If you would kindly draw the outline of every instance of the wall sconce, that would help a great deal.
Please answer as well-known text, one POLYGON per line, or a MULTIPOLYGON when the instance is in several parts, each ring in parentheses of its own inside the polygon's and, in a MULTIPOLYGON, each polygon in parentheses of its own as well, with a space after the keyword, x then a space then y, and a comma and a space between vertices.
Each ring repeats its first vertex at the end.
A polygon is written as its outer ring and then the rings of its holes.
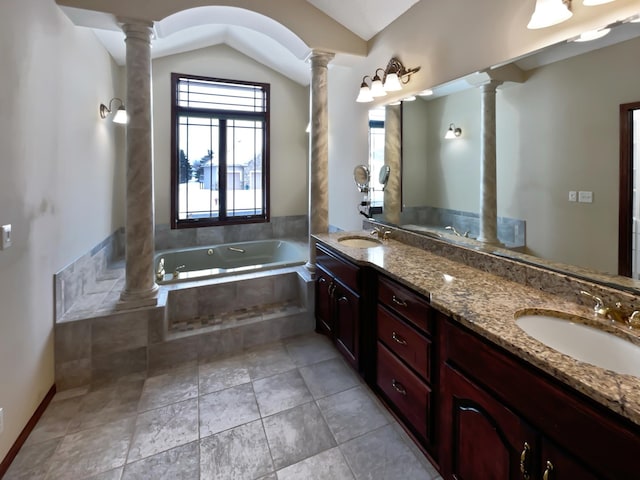
POLYGON ((461 136, 462 132, 461 128, 457 127, 452 123, 451 123, 444 137, 446 139, 453 139, 457 138, 461 136))
POLYGON ((112 113, 113 109, 112 103, 115 101, 121 102, 114 116, 112 122, 120 124, 125 124, 128 122, 128 118, 123 101, 119 98, 112 98, 109 102, 109 107, 101 103, 99 108, 100 116, 103 119, 107 118, 108 115, 112 113))
POLYGON ((375 73, 372 79, 368 76, 364 76, 361 84, 359 94, 355 102, 364 103, 371 102, 376 97, 384 96, 389 92, 398 91, 402 90, 404 84, 407 84, 410 80, 411 75, 420 70, 420 67, 408 69, 396 58, 392 58, 385 69, 381 68, 376 69, 375 73), (367 82, 367 78, 371 79, 371 86, 367 82), (382 72, 381 76, 378 72, 382 72))

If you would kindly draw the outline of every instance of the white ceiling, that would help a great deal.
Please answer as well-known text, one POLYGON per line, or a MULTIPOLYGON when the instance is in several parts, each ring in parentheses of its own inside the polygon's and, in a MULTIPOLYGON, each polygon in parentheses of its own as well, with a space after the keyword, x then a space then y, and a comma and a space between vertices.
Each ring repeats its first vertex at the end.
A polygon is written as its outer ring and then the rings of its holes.
MULTIPOLYGON (((309 66, 304 62, 310 50, 302 40, 282 25, 264 15, 238 8, 216 6, 212 7, 199 7, 177 13, 155 23, 155 37, 152 43, 152 59, 224 43, 302 85, 308 85, 310 79, 309 66)), ((369 40, 420 0, 315 0, 314 0, 305 0, 365 40, 369 40)), ((125 65, 125 51, 124 34, 107 21, 97 21, 94 14, 89 21, 87 12, 74 8, 64 7, 65 12, 76 24, 89 26, 119 65, 125 65)), ((348 62, 348 57, 342 58, 338 55, 335 62, 343 64, 348 62)))

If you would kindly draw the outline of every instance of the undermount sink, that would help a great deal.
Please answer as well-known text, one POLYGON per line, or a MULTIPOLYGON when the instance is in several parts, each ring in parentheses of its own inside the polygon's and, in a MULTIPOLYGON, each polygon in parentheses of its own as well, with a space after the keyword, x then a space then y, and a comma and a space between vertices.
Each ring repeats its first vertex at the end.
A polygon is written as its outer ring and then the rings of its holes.
POLYGON ((382 241, 377 239, 368 237, 360 236, 346 236, 338 239, 338 242, 345 246, 349 247, 362 248, 369 248, 379 246, 382 244, 382 241))
POLYGON ((617 336, 596 328, 548 313, 536 313, 516 316, 516 324, 527 334, 550 347, 577 360, 620 373, 640 377, 640 346, 617 336))

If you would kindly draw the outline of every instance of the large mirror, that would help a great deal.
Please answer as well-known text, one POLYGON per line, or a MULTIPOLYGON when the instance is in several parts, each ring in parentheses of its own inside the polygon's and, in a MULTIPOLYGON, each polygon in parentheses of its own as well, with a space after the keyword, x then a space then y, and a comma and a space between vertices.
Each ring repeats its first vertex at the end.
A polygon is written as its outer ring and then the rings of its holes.
MULTIPOLYGON (((640 23, 626 23, 615 27, 609 35, 596 43, 564 42, 501 66, 510 72, 508 78, 498 89, 496 99, 497 195, 499 238, 506 248, 497 251, 531 263, 542 263, 605 281, 640 291, 640 282, 618 277, 618 218, 620 171, 620 105, 640 101, 640 23)), ((478 236, 480 202, 481 92, 479 85, 488 79, 487 73, 478 73, 433 89, 434 94, 402 104, 402 213, 395 225, 414 231, 438 232, 442 238, 456 240, 451 226, 461 235, 478 236), (444 136, 450 128, 460 129, 459 135, 444 136)), ((377 219, 388 221, 383 212, 377 219)))

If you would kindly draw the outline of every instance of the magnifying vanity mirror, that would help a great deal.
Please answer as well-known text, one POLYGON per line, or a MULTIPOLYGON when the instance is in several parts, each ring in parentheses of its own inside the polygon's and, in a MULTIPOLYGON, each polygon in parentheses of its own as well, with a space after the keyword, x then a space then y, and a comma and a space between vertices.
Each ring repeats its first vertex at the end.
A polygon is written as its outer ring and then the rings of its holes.
POLYGON ((531 264, 537 264, 640 293, 640 281, 618 276, 618 248, 619 222, 620 183, 635 175, 632 167, 623 179, 620 167, 620 149, 626 149, 637 159, 640 147, 640 121, 632 122, 629 144, 621 145, 621 106, 640 101, 640 62, 636 59, 640 46, 640 23, 622 23, 598 43, 562 43, 432 89, 435 95, 402 104, 402 160, 400 193, 402 208, 399 218, 392 222, 383 214, 374 216, 377 220, 416 232, 434 230, 444 239, 458 241, 447 225, 477 238, 481 195, 480 167, 482 139, 481 102, 482 84, 497 74, 503 80, 496 93, 496 132, 498 237, 505 249, 476 242, 476 247, 531 264), (463 129, 463 136, 447 141, 444 136, 451 123, 463 129))
POLYGON ((366 193, 369 191, 369 186, 370 176, 368 167, 365 165, 359 165, 354 168, 353 174, 355 182, 359 191, 359 192, 366 193))

